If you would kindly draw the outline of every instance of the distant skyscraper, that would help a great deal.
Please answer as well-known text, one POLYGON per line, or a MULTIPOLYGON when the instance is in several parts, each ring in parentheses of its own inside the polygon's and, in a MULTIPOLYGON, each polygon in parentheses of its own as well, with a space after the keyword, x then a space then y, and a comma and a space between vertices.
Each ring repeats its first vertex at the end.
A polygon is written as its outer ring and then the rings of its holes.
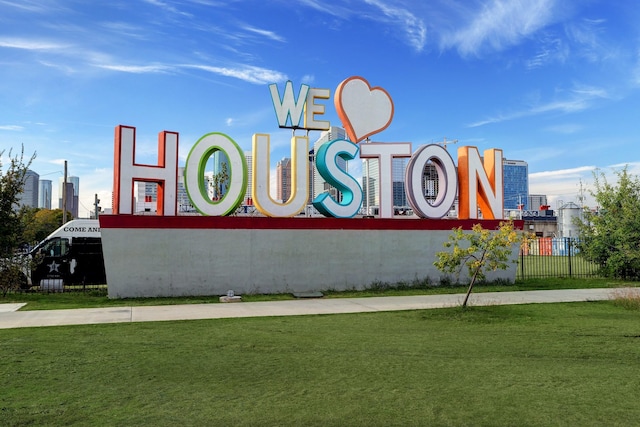
POLYGON ((290 198, 291 194, 291 158, 284 158, 278 162, 276 167, 277 183, 277 200, 282 202, 286 202, 290 198))
POLYGON ((213 179, 213 171, 206 171, 204 174, 204 185, 207 190, 207 195, 209 199, 210 200, 214 200, 214 187, 215 187, 213 179))
POLYGON ((380 203, 379 198, 379 159, 375 158, 367 158, 362 161, 362 178, 363 200, 363 208, 367 214, 373 214, 370 208, 375 207, 379 207, 380 203))
POLYGON ((546 195, 535 195, 531 194, 533 195, 529 195, 528 202, 528 209, 531 210, 539 210, 541 206, 548 206, 547 197, 546 195))
POLYGON ((23 191, 18 195, 18 203, 20 207, 24 206, 31 207, 38 207, 38 197, 39 179, 39 175, 35 172, 31 170, 27 170, 25 176, 23 187, 23 191))
MULTIPOLYGON (((79 204, 79 177, 73 176, 68 176, 67 179, 67 188, 68 190, 66 196, 67 200, 66 205, 66 210, 72 214, 73 218, 78 218, 79 204)), ((59 182, 59 194, 58 192, 59 208, 62 209, 63 207, 63 187, 64 177, 60 177, 59 182)))
POLYGON ((40 180, 38 190, 38 208, 51 209, 52 205, 52 180, 40 180))
MULTIPOLYGON (((156 182, 136 181, 134 185, 136 197, 134 213, 142 214, 145 213, 157 213, 158 184, 156 182)), ((178 213, 196 212, 188 196, 184 183, 184 167, 179 167, 177 174, 177 209, 178 213)), ((205 188, 207 188, 208 179, 205 175, 205 188)), ((195 191, 199 191, 197 188, 195 191)))
POLYGON ((193 212, 196 210, 192 205, 187 193, 186 188, 184 184, 184 167, 179 167, 178 170, 177 194, 178 208, 178 212, 193 212))
MULTIPOLYGON (((314 199, 321 194, 328 191, 335 200, 339 202, 341 201, 341 195, 336 188, 329 185, 319 173, 315 166, 315 162, 314 160, 313 177, 313 199, 314 199)), ((333 140, 340 139, 346 139, 346 133, 344 129, 337 127, 332 127, 327 131, 323 131, 318 139, 313 145, 314 153, 318 153, 319 148, 324 144, 333 140)), ((337 166, 344 171, 347 171, 347 162, 341 158, 337 158, 337 166)))
POLYGON ((60 209, 65 208, 67 212, 71 213, 72 217, 75 218, 74 211, 77 211, 76 203, 74 197, 73 184, 67 181, 66 186, 66 192, 64 193, 66 198, 66 206, 60 198, 59 201, 60 209))
POLYGON ((157 183, 153 182, 139 181, 135 182, 136 190, 136 200, 134 213, 157 212, 157 183))
POLYGON ((409 158, 393 158, 392 162, 393 202, 394 207, 405 207, 409 206, 405 189, 405 171, 409 161, 409 158))
POLYGON ((434 164, 429 161, 425 166, 423 171, 422 178, 422 184, 423 194, 427 201, 434 203, 438 195, 439 190, 439 176, 436 168, 434 164))
POLYGON ((521 208, 525 210, 529 209, 528 202, 529 191, 528 182, 528 164, 524 161, 503 159, 503 166, 504 192, 504 209, 517 209, 521 208))
MULTIPOLYGON (((371 207, 380 207, 380 192, 379 159, 375 158, 368 158, 362 160, 362 177, 363 199, 363 209, 369 214, 373 214, 371 207)), ((394 207, 405 207, 409 206, 405 189, 405 173, 409 158, 393 158, 392 163, 392 194, 394 207)))

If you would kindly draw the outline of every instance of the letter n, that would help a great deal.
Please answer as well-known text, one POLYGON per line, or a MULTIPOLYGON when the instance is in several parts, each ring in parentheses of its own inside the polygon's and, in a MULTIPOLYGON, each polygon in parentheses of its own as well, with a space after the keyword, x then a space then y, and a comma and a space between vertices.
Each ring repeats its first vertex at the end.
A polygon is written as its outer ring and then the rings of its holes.
POLYGON ((503 185, 503 164, 502 150, 496 149, 489 149, 484 152, 484 159, 481 159, 477 147, 464 147, 458 149, 459 206, 458 219, 478 219, 478 207, 482 213, 483 219, 502 219, 504 202, 503 185))
POLYGON ((133 214, 134 182, 138 181, 158 183, 157 210, 158 215, 176 216, 177 204, 178 139, 178 133, 165 131, 158 133, 158 165, 145 165, 135 163, 135 127, 118 125, 115 129, 115 144, 113 202, 112 210, 114 214, 133 214))

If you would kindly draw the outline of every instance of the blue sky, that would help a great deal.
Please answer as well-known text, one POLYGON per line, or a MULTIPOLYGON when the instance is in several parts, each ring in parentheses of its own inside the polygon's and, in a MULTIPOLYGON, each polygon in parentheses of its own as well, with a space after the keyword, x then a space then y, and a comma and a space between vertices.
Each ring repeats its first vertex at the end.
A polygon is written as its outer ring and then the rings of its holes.
MULTIPOLYGON (((391 126, 371 139, 383 142, 412 142, 414 151, 418 146, 446 139, 459 141, 450 150, 462 145, 503 149, 507 159, 528 161, 531 193, 549 195, 551 203, 576 201, 581 183, 588 188, 595 169, 608 173, 627 165, 632 173, 640 173, 639 123, 640 99, 640 9, 634 1, 562 0, 417 1, 411 0, 118 0, 102 1, 66 0, 0 0, 0 149, 38 153, 32 169, 57 183, 67 159, 69 174, 80 177, 81 215, 88 213, 97 192, 104 208, 110 206, 113 171, 113 128, 119 124, 137 127, 138 162, 156 163, 158 132, 165 130, 180 132, 181 165, 195 141, 208 132, 224 132, 249 151, 253 133, 271 133, 272 163, 289 154, 290 130, 279 130, 267 85, 276 82, 281 90, 289 79, 297 90, 301 84, 330 89, 332 97, 338 83, 351 76, 360 76, 390 92, 396 110, 391 126)), ((332 99, 327 102, 327 119, 339 126, 332 99)))

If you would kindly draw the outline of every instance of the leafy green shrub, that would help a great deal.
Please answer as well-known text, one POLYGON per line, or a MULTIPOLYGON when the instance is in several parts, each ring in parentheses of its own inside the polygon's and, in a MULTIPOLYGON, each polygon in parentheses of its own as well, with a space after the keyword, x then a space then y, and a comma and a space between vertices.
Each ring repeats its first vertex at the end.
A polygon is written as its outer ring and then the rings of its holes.
POLYGON ((582 219, 576 219, 576 223, 580 229, 580 239, 578 247, 582 256, 600 267, 600 272, 604 277, 619 278, 629 280, 640 280, 640 247, 637 243, 640 239, 640 177, 629 173, 626 167, 616 173, 618 182, 614 184, 608 182, 604 173, 594 174, 594 182, 595 190, 591 192, 600 208, 594 212, 586 209, 582 219))

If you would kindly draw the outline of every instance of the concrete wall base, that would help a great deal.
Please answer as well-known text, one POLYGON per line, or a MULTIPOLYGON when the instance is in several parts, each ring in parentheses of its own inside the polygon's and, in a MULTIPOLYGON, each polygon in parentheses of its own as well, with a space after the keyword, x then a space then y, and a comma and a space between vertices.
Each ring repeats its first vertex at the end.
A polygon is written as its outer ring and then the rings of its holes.
MULTIPOLYGON (((377 283, 397 283, 428 279, 437 282, 444 275, 432 265, 454 227, 461 226, 468 231, 477 221, 398 219, 265 218, 243 217, 179 217, 104 215, 100 220, 109 298, 224 295, 231 289, 236 294, 310 292, 329 290, 361 290, 377 283)), ((489 278, 515 281, 515 265, 507 270, 494 273, 489 278)), ((500 221, 482 221, 484 228, 496 229, 500 221)))

